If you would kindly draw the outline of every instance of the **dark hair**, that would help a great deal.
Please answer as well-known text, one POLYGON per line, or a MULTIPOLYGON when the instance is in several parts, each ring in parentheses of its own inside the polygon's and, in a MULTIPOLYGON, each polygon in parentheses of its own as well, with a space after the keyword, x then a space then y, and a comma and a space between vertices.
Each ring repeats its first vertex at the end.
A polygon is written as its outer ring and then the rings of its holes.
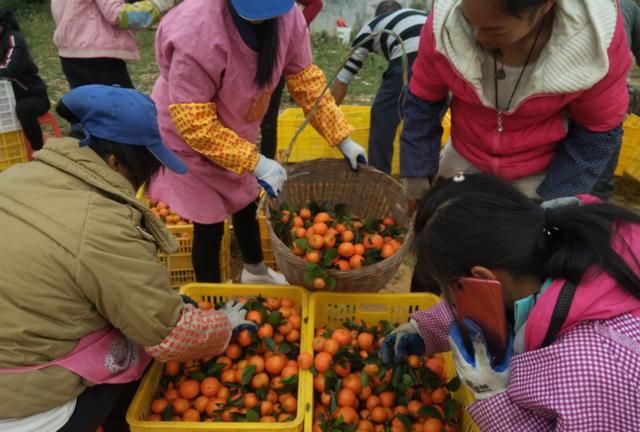
POLYGON ((376 17, 388 14, 396 11, 402 9, 402 7, 400 3, 394 0, 385 0, 378 4, 375 13, 376 17))
POLYGON ((258 44, 258 65, 255 79, 259 87, 263 88, 271 82, 274 74, 274 71, 278 63, 279 31, 279 18, 273 18, 256 25, 256 32, 258 44))
POLYGON ((5 9, 0 9, 0 25, 10 30, 16 31, 20 31, 19 26, 12 11, 5 9))
POLYGON ((568 206, 545 210, 505 181, 483 174, 471 174, 461 182, 449 180, 437 184, 427 196, 416 223, 416 248, 418 259, 416 270, 431 275, 442 285, 447 285, 462 276, 469 276, 470 269, 477 265, 506 271, 514 275, 538 275, 542 278, 563 278, 578 284, 589 268, 596 265, 611 275, 618 283, 635 296, 640 298, 640 278, 611 246, 614 236, 629 248, 614 227, 615 222, 640 223, 640 216, 611 204, 587 204, 580 206, 568 206))
MULTIPOLYGON (((120 143, 91 136, 89 145, 87 146, 104 159, 111 155, 115 156, 118 161, 127 169, 136 188, 148 183, 159 170, 163 164, 144 146, 130 145, 120 143)), ((73 125, 80 123, 80 120, 60 101, 56 107, 56 112, 63 118, 73 125)), ((77 139, 83 138, 80 131, 72 129, 70 136, 77 139)))
POLYGON ((503 0, 504 5, 509 14, 513 16, 520 17, 524 13, 529 11, 540 7, 549 0, 503 0))

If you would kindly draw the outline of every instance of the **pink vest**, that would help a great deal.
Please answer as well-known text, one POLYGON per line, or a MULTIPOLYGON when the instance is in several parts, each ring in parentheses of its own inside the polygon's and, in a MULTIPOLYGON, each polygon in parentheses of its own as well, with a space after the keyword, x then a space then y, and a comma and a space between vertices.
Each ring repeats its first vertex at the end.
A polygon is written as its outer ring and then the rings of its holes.
POLYGON ((84 336, 70 353, 59 359, 49 362, 33 366, 16 368, 0 368, 0 374, 12 374, 40 370, 52 366, 61 367, 77 375, 94 384, 110 384, 127 383, 140 379, 151 359, 146 353, 143 348, 130 341, 118 330, 111 328, 105 328, 84 336))

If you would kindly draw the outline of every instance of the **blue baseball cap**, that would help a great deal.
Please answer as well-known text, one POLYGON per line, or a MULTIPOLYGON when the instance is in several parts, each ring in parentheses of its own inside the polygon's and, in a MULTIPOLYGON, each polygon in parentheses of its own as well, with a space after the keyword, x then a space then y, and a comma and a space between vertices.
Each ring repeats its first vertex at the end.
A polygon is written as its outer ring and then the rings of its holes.
POLYGON ((241 17, 247 20, 265 20, 281 16, 290 11, 294 5, 294 0, 230 0, 234 8, 241 17))
POLYGON ((86 135, 80 142, 80 146, 89 145, 91 137, 107 140, 126 145, 145 146, 165 167, 179 174, 186 173, 188 169, 184 162, 163 143, 161 138, 157 120, 157 112, 154 102, 147 96, 137 90, 105 85, 85 85, 74 89, 62 96, 61 101, 80 121, 86 135))

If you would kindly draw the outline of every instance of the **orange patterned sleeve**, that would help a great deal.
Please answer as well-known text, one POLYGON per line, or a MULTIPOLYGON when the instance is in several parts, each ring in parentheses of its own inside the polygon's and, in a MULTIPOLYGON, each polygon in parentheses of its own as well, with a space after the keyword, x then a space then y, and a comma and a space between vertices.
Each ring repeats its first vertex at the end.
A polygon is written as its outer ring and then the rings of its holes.
POLYGON ((228 170, 240 175, 245 173, 254 171, 259 158, 259 154, 255 145, 241 137, 237 133, 223 125, 218 119, 215 103, 191 103, 173 104, 169 106, 170 114, 175 125, 181 136, 189 146, 212 161, 228 170))
MULTIPOLYGON (((348 137, 352 130, 340 108, 336 105, 335 101, 331 94, 327 91, 322 97, 315 115, 310 122, 313 127, 327 140, 332 147, 335 147, 348 137)), ((286 77, 288 91, 296 102, 301 106, 307 116, 326 85, 326 79, 324 74, 320 68, 313 64, 297 73, 286 77)))

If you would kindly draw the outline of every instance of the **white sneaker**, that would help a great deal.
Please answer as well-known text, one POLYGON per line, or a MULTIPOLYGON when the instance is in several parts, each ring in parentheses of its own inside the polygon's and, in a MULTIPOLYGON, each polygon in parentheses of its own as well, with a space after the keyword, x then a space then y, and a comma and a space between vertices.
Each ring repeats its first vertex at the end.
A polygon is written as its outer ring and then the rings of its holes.
POLYGON ((243 268, 240 280, 242 284, 257 284, 280 285, 287 285, 289 284, 285 277, 282 273, 274 271, 272 268, 268 267, 268 273, 263 275, 257 275, 250 272, 243 268))

